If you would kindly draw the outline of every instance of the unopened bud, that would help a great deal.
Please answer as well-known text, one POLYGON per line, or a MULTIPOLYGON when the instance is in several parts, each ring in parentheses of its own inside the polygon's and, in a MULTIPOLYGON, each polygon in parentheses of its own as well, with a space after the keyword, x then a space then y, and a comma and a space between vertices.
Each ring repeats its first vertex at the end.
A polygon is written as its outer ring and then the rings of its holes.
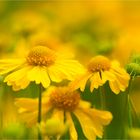
POLYGON ((62 136, 65 132, 66 134, 66 132, 68 129, 68 124, 61 121, 62 120, 56 119, 50 119, 46 121, 45 126, 45 131, 46 135, 51 136, 62 136))
POLYGON ((134 54, 136 55, 132 55, 131 60, 129 60, 133 63, 136 63, 140 65, 140 55, 138 54, 134 54))
POLYGON ((128 73, 132 76, 140 76, 140 65, 136 63, 130 63, 126 65, 126 69, 128 73))

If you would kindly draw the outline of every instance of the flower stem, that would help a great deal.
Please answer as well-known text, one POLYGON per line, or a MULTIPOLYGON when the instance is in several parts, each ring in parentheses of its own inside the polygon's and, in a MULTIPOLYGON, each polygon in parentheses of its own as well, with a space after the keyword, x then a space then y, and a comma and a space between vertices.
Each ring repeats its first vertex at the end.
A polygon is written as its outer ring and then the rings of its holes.
POLYGON ((127 100, 128 104, 127 102, 128 108, 128 113, 129 119, 128 117, 129 128, 132 128, 133 124, 132 119, 132 110, 131 106, 130 95, 132 84, 132 78, 131 76, 129 83, 129 85, 127 95, 127 100))
POLYGON ((128 119, 129 123, 128 121, 129 125, 129 128, 132 128, 133 124, 132 117, 132 110, 130 100, 129 94, 128 96, 128 119))
MULTIPOLYGON (((40 124, 42 116, 41 117, 42 112, 41 114, 42 110, 42 85, 40 83, 39 87, 39 91, 38 102, 38 124, 40 124)), ((38 128, 38 140, 41 140, 42 139, 41 134, 40 128, 38 128)))
POLYGON ((102 110, 106 109, 106 104, 105 97, 105 93, 103 87, 101 87, 99 88, 100 96, 101 109, 104 109, 102 110))
POLYGON ((124 128, 124 133, 125 131, 124 136, 126 139, 127 137, 127 132, 128 128, 133 128, 131 127, 133 126, 132 115, 132 110, 130 100, 130 95, 132 83, 132 78, 131 76, 129 83, 129 85, 125 93, 126 97, 125 95, 125 100, 124 111, 123 116, 125 120, 124 122, 124 126, 126 126, 127 126, 127 128, 125 127, 124 128))
POLYGON ((39 89, 40 87, 39 91, 38 102, 38 123, 42 122, 41 121, 41 117, 42 103, 42 85, 40 83, 39 87, 40 85, 39 89))

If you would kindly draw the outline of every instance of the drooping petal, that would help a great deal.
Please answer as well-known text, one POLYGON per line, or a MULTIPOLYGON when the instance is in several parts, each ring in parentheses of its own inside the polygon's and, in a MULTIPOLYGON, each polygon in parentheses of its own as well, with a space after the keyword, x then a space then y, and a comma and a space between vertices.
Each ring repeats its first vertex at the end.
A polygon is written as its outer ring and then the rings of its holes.
POLYGON ((125 69, 121 68, 119 63, 116 61, 112 61, 111 65, 111 69, 115 72, 116 72, 121 75, 127 75, 129 79, 129 76, 126 71, 125 69))
POLYGON ((91 78, 90 79, 91 83, 90 88, 91 93, 95 87, 96 89, 100 86, 104 84, 103 83, 101 78, 99 72, 95 72, 91 78))
POLYGON ((87 109, 89 110, 85 109, 82 111, 89 116, 88 117, 92 120, 92 126, 93 124, 95 134, 99 137, 102 138, 103 132, 103 126, 106 125, 107 125, 111 122, 112 118, 112 114, 110 112, 106 111, 102 111, 95 109, 87 109))
POLYGON ((102 73, 102 79, 104 83, 109 80, 110 81, 114 81, 116 78, 116 76, 114 75, 115 74, 110 71, 105 71, 103 72, 102 73))
POLYGON ((114 93, 118 94, 120 90, 123 91, 126 89, 129 83, 130 76, 125 72, 126 73, 116 72, 119 70, 114 71, 113 69, 112 71, 114 74, 116 78, 114 81, 110 81, 109 83, 111 88, 114 93))
POLYGON ((69 125, 69 129, 70 137, 71 140, 77 140, 78 138, 77 132, 75 128, 74 123, 71 116, 69 112, 66 112, 66 119, 69 125))
POLYGON ((125 88, 127 88, 129 83, 129 81, 128 80, 123 78, 124 77, 119 77, 117 78, 119 83, 125 88))
POLYGON ((110 80, 109 85, 111 89, 115 94, 119 94, 120 90, 118 83, 115 81, 111 81, 110 80))
POLYGON ((81 125, 83 132, 85 136, 88 140, 96 140, 96 135, 94 131, 94 129, 92 125, 92 120, 84 113, 80 110, 78 110, 78 109, 74 111, 75 116, 77 117, 81 125))

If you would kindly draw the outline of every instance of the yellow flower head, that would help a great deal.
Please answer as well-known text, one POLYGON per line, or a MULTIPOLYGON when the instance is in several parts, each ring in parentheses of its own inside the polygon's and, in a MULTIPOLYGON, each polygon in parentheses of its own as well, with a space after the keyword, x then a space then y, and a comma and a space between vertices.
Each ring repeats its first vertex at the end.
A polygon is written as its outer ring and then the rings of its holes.
POLYGON ((5 78, 4 82, 7 82, 8 85, 13 87, 13 90, 18 90, 23 89, 27 87, 31 81, 35 81, 36 84, 42 84, 44 88, 46 88, 50 85, 51 81, 56 82, 60 82, 65 79, 69 80, 73 80, 79 73, 83 72, 83 68, 81 64, 77 61, 72 59, 69 55, 67 56, 59 53, 51 49, 44 46, 37 46, 32 48, 26 57, 22 59, 14 59, 0 60, 0 75, 7 74, 8 72, 8 74, 5 78))
MULTIPOLYGON (((54 120, 59 118, 59 120, 63 121, 63 123, 67 122, 69 125, 70 140, 71 139, 78 140, 78 135, 75 126, 75 124, 71 115, 71 113, 73 113, 80 123, 84 134, 87 139, 92 140, 96 139, 96 135, 97 136, 101 138, 103 134, 103 127, 104 125, 108 125, 112 119, 112 115, 110 112, 106 111, 102 111, 91 108, 91 106, 89 102, 81 100, 79 92, 75 91, 70 91, 69 87, 51 87, 43 94, 42 111, 42 120, 45 121, 48 119, 54 119, 54 120), (49 112, 50 118, 47 115, 49 112), (64 119, 64 113, 65 115, 65 122, 64 119), (50 113, 51 110, 51 115, 50 113)), ((36 123, 37 123, 38 105, 38 100, 36 99, 32 99, 20 98, 22 99, 17 99, 15 103, 18 106, 20 115, 21 115, 21 119, 27 123, 28 125, 32 125, 36 123)))
POLYGON ((86 84, 89 79, 90 83, 91 81, 90 90, 92 93, 95 87, 96 89, 104 84, 108 81, 111 89, 115 94, 117 94, 121 91, 125 91, 125 90, 128 85, 128 84, 130 77, 128 73, 122 68, 121 68, 119 63, 116 61, 111 61, 107 58, 99 55, 100 56, 96 56, 91 59, 87 66, 87 69, 84 74, 79 77, 73 82, 72 81, 71 86, 73 89, 77 89, 80 88, 82 92, 83 91, 84 91, 86 84))

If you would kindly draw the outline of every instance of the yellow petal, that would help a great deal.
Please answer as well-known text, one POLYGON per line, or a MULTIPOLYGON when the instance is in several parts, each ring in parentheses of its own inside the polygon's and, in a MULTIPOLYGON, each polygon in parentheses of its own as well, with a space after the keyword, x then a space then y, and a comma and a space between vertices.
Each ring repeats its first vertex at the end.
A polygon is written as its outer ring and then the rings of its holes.
POLYGON ((121 77, 118 77, 117 79, 120 84, 125 88, 128 86, 129 82, 129 81, 121 77))
POLYGON ((47 69, 41 68, 40 71, 40 76, 42 77, 40 77, 42 85, 43 85, 43 87, 47 88, 50 84, 50 79, 46 70, 47 69))
POLYGON ((116 79, 113 83, 113 81, 111 82, 110 80, 109 84, 110 82, 110 86, 113 92, 114 91, 117 95, 121 89, 122 92, 123 91, 125 90, 129 83, 130 76, 125 72, 126 73, 122 72, 121 73, 121 69, 118 73, 117 71, 119 70, 114 71, 116 70, 112 70, 112 71, 115 75, 116 77, 116 79))
POLYGON ((96 135, 94 131, 94 129, 92 125, 92 120, 80 110, 79 111, 78 109, 74 111, 74 113, 78 119, 81 125, 83 132, 85 136, 88 140, 96 140, 96 135))
POLYGON ((35 81, 36 83, 37 84, 43 83, 42 84, 46 89, 50 84, 50 80, 48 76, 47 71, 44 67, 36 66, 28 72, 28 75, 27 75, 30 81, 35 81))
MULTIPOLYGON (((38 99, 34 99, 20 98, 21 99, 16 99, 15 101, 15 105, 17 106, 20 117, 20 119, 29 125, 33 125, 33 124, 37 123, 38 111, 38 99)), ((49 102, 48 103, 48 98, 47 101, 45 97, 45 100, 43 97, 42 102, 42 118, 43 118, 47 115, 45 115, 51 108, 51 106, 49 102)))
POLYGON ((27 78, 27 72, 32 68, 30 67, 25 67, 12 73, 5 77, 4 82, 7 82, 8 85, 12 85, 14 90, 16 90, 17 92, 17 90, 26 88, 29 84, 30 82, 27 78))
POLYGON ((120 90, 118 83, 115 81, 111 82, 113 81, 109 81, 109 85, 111 89, 115 94, 119 94, 120 90))
POLYGON ((12 84, 12 90, 14 91, 18 91, 22 89, 21 86, 18 86, 14 84, 12 84))
POLYGON ((77 132, 75 128, 74 123, 71 116, 69 112, 66 112, 66 121, 68 122, 69 126, 70 140, 77 140, 78 138, 77 132))
POLYGON ((84 74, 84 75, 77 77, 77 79, 70 83, 70 88, 74 90, 78 89, 79 87, 81 91, 84 91, 86 84, 88 80, 91 76, 92 74, 87 72, 87 73, 84 74))
POLYGON ((105 111, 94 109, 93 108, 88 111, 86 111, 88 115, 89 114, 92 118, 94 120, 92 121, 97 120, 101 123, 100 124, 104 125, 108 125, 112 120, 113 116, 112 115, 109 111, 105 111))
POLYGON ((34 111, 30 112, 27 112, 19 114, 19 119, 20 117, 21 121, 25 122, 27 125, 31 127, 31 126, 36 125, 37 121, 38 111, 36 110, 37 111, 32 112, 34 111))
POLYGON ((89 116, 92 121, 92 124, 90 125, 93 125, 95 134, 99 137, 102 138, 103 132, 103 125, 107 125, 111 122, 112 118, 112 114, 110 112, 106 111, 102 111, 95 109, 84 109, 83 112, 89 116))
POLYGON ((112 81, 113 81, 117 78, 116 77, 111 71, 104 71, 102 75, 102 80, 105 81, 106 83, 107 80, 112 81), (104 79, 105 79, 106 80, 104 80, 104 79))
POLYGON ((104 84, 103 83, 101 78, 99 72, 95 72, 91 78, 90 79, 91 83, 90 88, 91 93, 95 87, 96 89, 100 86, 104 84))
POLYGON ((48 89, 44 91, 43 94, 43 98, 49 98, 52 93, 52 92, 56 90, 56 87, 54 86, 50 86, 47 88, 48 89))
POLYGON ((129 76, 126 71, 125 69, 121 68, 119 63, 116 61, 112 61, 111 65, 111 69, 115 72, 121 75, 126 75, 126 73, 128 77, 126 78, 129 78, 129 76))
POLYGON ((84 67, 77 61, 76 60, 66 59, 62 60, 61 58, 60 60, 58 59, 55 63, 55 65, 59 65, 58 68, 62 68, 60 69, 64 71, 67 76, 64 78, 70 80, 74 80, 77 76, 84 73, 85 71, 84 67))
POLYGON ((21 108, 23 108, 31 111, 32 110, 39 108, 38 107, 38 99, 32 99, 24 98, 20 98, 15 100, 15 105, 21 108))
POLYGON ((51 80, 55 82, 60 82, 68 76, 65 74, 67 72, 62 72, 64 71, 60 69, 59 66, 60 65, 52 65, 54 66, 50 66, 48 69, 48 73, 50 77, 51 80))
POLYGON ((12 71, 25 63, 25 59, 3 59, 5 60, 0 60, 0 74, 2 75, 7 73, 11 71, 12 71))
POLYGON ((80 100, 79 105, 80 108, 90 108, 91 107, 91 103, 90 103, 86 101, 80 100))
POLYGON ((63 123, 64 119, 64 111, 59 109, 54 109, 53 112, 52 117, 56 119, 58 119, 59 118, 63 123))

